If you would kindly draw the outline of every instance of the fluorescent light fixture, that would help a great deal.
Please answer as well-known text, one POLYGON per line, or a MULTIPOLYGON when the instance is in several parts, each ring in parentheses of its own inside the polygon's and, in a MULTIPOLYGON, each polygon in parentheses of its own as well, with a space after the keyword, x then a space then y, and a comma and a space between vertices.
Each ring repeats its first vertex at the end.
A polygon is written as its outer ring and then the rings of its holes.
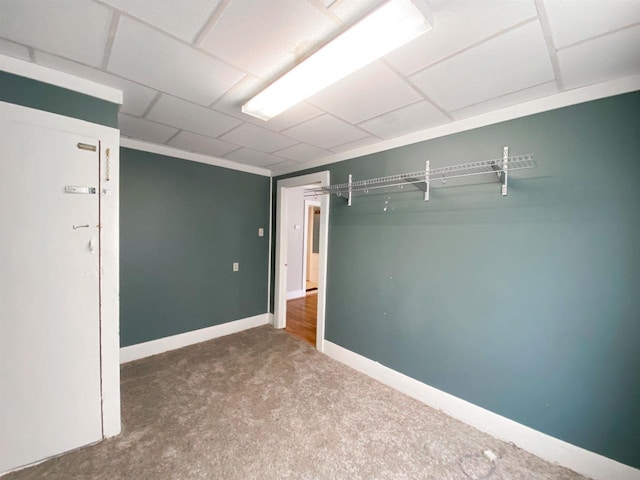
POLYGON ((432 26, 429 20, 430 11, 425 0, 389 0, 282 76, 242 106, 242 112, 267 121, 312 95, 430 30, 432 26))

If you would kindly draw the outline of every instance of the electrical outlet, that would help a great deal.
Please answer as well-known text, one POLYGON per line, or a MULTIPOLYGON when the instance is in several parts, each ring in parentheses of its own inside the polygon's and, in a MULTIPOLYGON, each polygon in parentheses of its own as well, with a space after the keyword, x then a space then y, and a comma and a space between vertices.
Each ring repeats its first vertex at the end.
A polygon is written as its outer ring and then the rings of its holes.
POLYGON ((233 266, 233 272, 238 272, 239 270, 239 262, 233 262, 232 268, 233 266))
POLYGON ((259 228, 258 231, 258 235, 259 237, 263 237, 264 235, 264 228, 259 228))

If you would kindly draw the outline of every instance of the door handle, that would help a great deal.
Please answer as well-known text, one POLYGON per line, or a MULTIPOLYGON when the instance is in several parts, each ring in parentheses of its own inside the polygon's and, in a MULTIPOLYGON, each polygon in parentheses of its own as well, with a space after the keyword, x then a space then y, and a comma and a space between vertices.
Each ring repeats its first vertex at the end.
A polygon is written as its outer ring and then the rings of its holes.
POLYGON ((73 229, 75 230, 76 229, 83 228, 87 228, 90 226, 87 224, 85 225, 73 225, 73 229))

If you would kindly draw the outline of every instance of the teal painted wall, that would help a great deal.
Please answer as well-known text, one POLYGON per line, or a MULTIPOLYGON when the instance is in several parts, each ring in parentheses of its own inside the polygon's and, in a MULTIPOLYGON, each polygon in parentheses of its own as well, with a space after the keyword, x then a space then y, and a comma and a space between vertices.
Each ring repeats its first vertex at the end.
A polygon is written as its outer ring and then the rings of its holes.
POLYGON ((6 72, 0 70, 0 101, 7 102, 83 120, 111 127, 117 128, 117 118, 119 105, 93 97, 52 85, 6 72))
POLYGON ((121 152, 120 203, 120 238, 121 346, 131 345, 256 315, 267 312, 268 236, 258 237, 258 227, 268 228, 269 212, 269 178, 261 176, 131 149, 123 148, 121 152), (233 261, 240 261, 240 272, 232 272, 233 261))
POLYGON ((500 157, 503 145, 509 145, 513 154, 534 153, 540 167, 511 174, 508 197, 500 197, 498 183, 462 186, 451 180, 446 188, 434 189, 429 203, 422 202, 422 192, 356 196, 350 209, 336 196, 331 200, 326 321, 326 339, 437 388, 553 436, 633 466, 640 465, 640 95, 636 92, 526 117, 315 169, 330 169, 332 183, 344 183, 351 172, 355 180, 424 169, 424 161, 430 159, 433 167, 500 157))

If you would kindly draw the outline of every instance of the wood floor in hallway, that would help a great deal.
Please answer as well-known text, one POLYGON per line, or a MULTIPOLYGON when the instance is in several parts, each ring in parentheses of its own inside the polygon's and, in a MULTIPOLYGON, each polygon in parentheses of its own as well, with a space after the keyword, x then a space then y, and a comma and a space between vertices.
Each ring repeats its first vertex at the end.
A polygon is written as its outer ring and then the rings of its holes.
POLYGON ((287 301, 287 317, 285 330, 293 336, 309 343, 315 347, 316 340, 317 304, 317 293, 313 293, 300 298, 287 301))

